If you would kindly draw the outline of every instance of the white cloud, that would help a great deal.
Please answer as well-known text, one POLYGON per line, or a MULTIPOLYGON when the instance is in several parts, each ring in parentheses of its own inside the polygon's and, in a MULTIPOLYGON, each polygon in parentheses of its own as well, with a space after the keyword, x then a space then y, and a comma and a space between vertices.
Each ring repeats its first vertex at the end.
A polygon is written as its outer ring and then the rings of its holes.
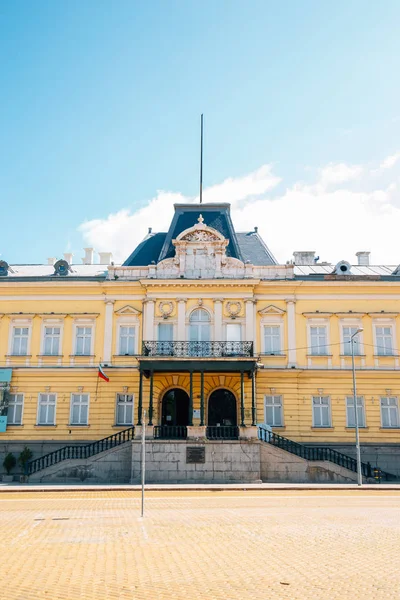
MULTIPOLYGON (((400 264, 400 245, 396 244, 400 219, 400 208, 394 204, 399 173, 392 155, 379 165, 392 163, 391 181, 387 181, 387 166, 385 180, 380 183, 374 168, 360 165, 330 164, 319 170, 315 183, 296 182, 280 194, 273 195, 272 191, 280 182, 280 178, 272 172, 271 165, 265 165, 244 177, 230 178, 219 184, 205 189, 203 199, 207 202, 231 202, 233 222, 237 230, 252 230, 255 225, 280 263, 287 261, 295 250, 314 249, 321 259, 335 263, 342 259, 355 263, 355 251, 370 250, 373 264, 400 264)), ((99 251, 112 251, 117 262, 125 259, 146 234, 149 225, 156 231, 166 231, 173 216, 173 203, 193 202, 199 199, 188 198, 178 193, 158 192, 157 196, 137 211, 123 209, 104 218, 83 223, 79 228, 86 243, 92 245, 99 251)))
POLYGON ((400 158, 400 152, 389 156, 380 164, 378 171, 380 171, 390 169, 396 165, 400 158))

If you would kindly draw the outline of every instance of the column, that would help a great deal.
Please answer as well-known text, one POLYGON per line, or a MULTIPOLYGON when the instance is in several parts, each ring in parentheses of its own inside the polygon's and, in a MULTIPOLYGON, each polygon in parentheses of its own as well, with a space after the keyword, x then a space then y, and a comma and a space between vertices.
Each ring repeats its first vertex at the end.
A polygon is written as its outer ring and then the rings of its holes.
POLYGON ((204 426, 204 373, 205 372, 201 371, 201 381, 200 400, 200 426, 204 426))
POLYGON ((245 317, 246 321, 245 326, 245 341, 251 341, 255 344, 254 317, 254 300, 247 298, 245 301, 245 317))
POLYGON ((112 354, 112 345, 113 323, 113 306, 115 301, 105 299, 105 310, 104 333, 103 358, 103 362, 107 363, 111 362, 112 354))
POLYGON ((295 303, 295 299, 286 299, 287 307, 287 318, 288 340, 288 367, 295 367, 297 362, 296 355, 296 342, 295 303))
POLYGON ((256 386, 255 377, 255 371, 253 371, 252 374, 252 426, 256 426, 256 389, 255 384, 256 386))
POLYGON ((188 426, 193 426, 193 371, 190 371, 190 380, 189 401, 189 409, 188 422, 188 426))
POLYGON ((154 340, 154 324, 155 304, 155 300, 146 300, 144 303, 144 314, 143 333, 143 337, 144 341, 149 341, 154 340))
POLYGON ((142 425, 142 415, 143 395, 143 373, 144 372, 140 371, 139 376, 139 390, 138 411, 138 416, 137 425, 140 426, 142 425))
POLYGON ((186 304, 187 298, 177 298, 178 305, 177 316, 178 320, 177 327, 177 341, 186 341, 186 304))
POLYGON ((214 341, 223 341, 222 324, 222 299, 214 299, 214 341))
POLYGON ((152 421, 153 415, 153 392, 154 378, 154 374, 152 370, 150 373, 150 381, 149 402, 149 418, 148 425, 151 426, 153 425, 152 421))
POLYGON ((245 427, 244 418, 244 373, 242 370, 240 374, 241 376, 241 427, 245 427))

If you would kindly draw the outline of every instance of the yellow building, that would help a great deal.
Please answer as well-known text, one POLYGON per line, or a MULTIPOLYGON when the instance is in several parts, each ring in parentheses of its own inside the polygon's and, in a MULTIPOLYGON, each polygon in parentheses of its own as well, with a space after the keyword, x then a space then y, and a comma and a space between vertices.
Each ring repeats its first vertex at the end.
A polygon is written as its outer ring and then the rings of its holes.
POLYGON ((229 440, 258 438, 256 424, 270 424, 274 433, 309 447, 329 447, 354 456, 354 409, 350 339, 353 335, 357 378, 358 411, 363 460, 400 476, 400 427, 398 399, 400 395, 399 347, 400 337, 400 276, 396 266, 370 266, 368 252, 358 252, 357 265, 319 263, 312 252, 295 252, 293 261, 280 266, 256 230, 243 233, 234 231, 228 204, 177 205, 168 233, 149 233, 122 266, 112 264, 110 253, 100 253, 100 264, 93 264, 93 249, 87 249, 83 265, 72 264, 72 255, 45 265, 0 265, 0 377, 3 381, 3 430, 0 434, 2 456, 28 445, 36 458, 68 445, 81 446, 135 426, 135 437, 145 419, 148 438, 229 440), (98 377, 100 364, 110 382, 98 377))

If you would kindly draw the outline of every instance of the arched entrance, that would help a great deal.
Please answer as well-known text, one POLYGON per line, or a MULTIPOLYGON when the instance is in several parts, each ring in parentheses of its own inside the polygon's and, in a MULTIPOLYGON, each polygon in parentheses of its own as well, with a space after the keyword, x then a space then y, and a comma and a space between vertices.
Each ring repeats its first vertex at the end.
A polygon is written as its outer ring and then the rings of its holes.
POLYGON ((189 422, 189 396, 185 391, 179 388, 175 388, 167 391, 164 395, 162 400, 161 417, 161 425, 166 426, 187 426, 189 422))
POLYGON ((230 390, 224 389, 218 389, 211 393, 208 403, 208 426, 215 427, 222 427, 226 426, 235 427, 237 426, 237 414, 236 399, 234 395, 230 390))

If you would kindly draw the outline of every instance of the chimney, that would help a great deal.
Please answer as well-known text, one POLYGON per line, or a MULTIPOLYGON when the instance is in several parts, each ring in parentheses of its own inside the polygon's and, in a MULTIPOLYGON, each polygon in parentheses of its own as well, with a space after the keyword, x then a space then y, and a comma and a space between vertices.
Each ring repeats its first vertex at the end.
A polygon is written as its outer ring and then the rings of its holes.
POLYGON ((47 259, 47 264, 50 265, 54 265, 56 261, 56 258, 52 257, 51 257, 47 259))
POLYGON ((100 261, 99 261, 101 265, 110 265, 112 260, 112 253, 110 252, 100 252, 98 253, 99 255, 100 261))
POLYGON ((369 255, 370 257, 370 252, 364 251, 360 251, 356 253, 356 254, 358 261, 358 265, 361 266, 367 266, 370 264, 370 260, 369 255))
POLYGON ((67 264, 72 264, 72 260, 73 254, 71 253, 64 253, 64 260, 69 263, 67 264))
POLYGON ((297 251, 293 253, 294 260, 294 264, 297 265, 314 265, 315 261, 315 251, 297 251))
POLYGON ((87 265, 89 264, 93 264, 93 260, 94 250, 93 248, 84 248, 85 253, 85 257, 81 260, 84 262, 82 263, 87 265))

